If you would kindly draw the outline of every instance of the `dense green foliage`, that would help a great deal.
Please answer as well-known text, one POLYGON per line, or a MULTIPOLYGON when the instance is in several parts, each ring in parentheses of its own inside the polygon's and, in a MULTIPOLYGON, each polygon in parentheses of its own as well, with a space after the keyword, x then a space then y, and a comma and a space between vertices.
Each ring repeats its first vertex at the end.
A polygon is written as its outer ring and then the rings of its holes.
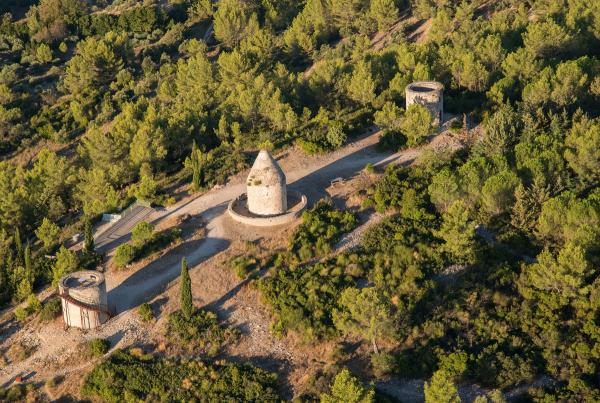
MULTIPOLYGON (((597 285, 597 238, 583 220, 587 222, 600 212, 595 191, 585 190, 579 198, 576 184, 560 189, 554 199, 547 188, 545 200, 535 208, 534 193, 524 192, 524 186, 511 184, 511 175, 523 184, 528 184, 527 171, 510 171, 510 160, 505 161, 503 178, 497 184, 493 182, 495 160, 479 153, 483 150, 478 142, 470 155, 435 161, 435 171, 428 166, 388 169, 371 191, 373 205, 396 211, 396 215, 373 228, 363 240, 363 249, 374 259, 364 261, 363 270, 381 294, 388 297, 375 305, 382 315, 396 314, 399 319, 390 336, 399 341, 410 339, 412 344, 398 350, 396 366, 400 374, 418 377, 429 376, 437 367, 445 370, 444 374, 435 375, 428 392, 430 401, 438 401, 437 394, 451 400, 452 392, 444 382, 462 379, 502 388, 532 381, 537 374, 548 374, 559 381, 554 397, 579 396, 596 399, 597 389, 592 373, 598 364, 594 348, 600 325, 596 322, 597 308, 592 308, 597 285), (497 240, 488 244, 476 235, 475 226, 477 222, 483 223, 497 240), (467 263, 465 275, 447 274, 445 268, 467 263), (509 186, 508 197, 502 191, 484 192, 487 183, 491 190, 509 186), (535 254, 541 251, 534 263, 522 254, 535 254)), ((346 333, 369 332, 368 322, 357 328, 344 323, 337 327, 346 333)), ((369 303, 359 302, 355 306, 365 312, 369 303)), ((344 299, 348 288, 337 303, 342 307, 348 303, 344 299)), ((537 397, 549 392, 531 391, 537 397)), ((489 120, 496 121, 501 117, 494 115, 489 120)), ((351 298, 351 302, 360 300, 358 295, 351 298)), ((523 143, 513 142, 511 148, 523 143)))
POLYGON ((290 241, 290 251, 296 256, 299 261, 306 261, 314 257, 323 256, 330 252, 333 246, 339 239, 341 234, 352 230, 357 224, 356 216, 351 213, 335 209, 331 200, 320 200, 313 208, 303 213, 302 217, 303 221, 301 225, 295 232, 290 241))
POLYGON ((85 395, 94 396, 108 402, 136 401, 140 399, 155 401, 220 401, 275 402, 280 400, 274 389, 276 379, 274 375, 248 365, 232 364, 210 364, 197 360, 178 361, 118 350, 104 362, 93 369, 86 379, 82 390, 85 395))
POLYGON ((98 357, 102 356, 108 352, 110 348, 110 343, 108 340, 100 338, 95 338, 89 341, 88 346, 90 354, 94 357, 98 357))
POLYGON ((358 379, 353 376, 346 368, 337 374, 332 385, 329 393, 322 394, 320 400, 321 403, 334 403, 343 401, 350 403, 371 403, 375 402, 375 394, 374 390, 365 388, 358 379))
POLYGON ((49 321, 54 319, 59 316, 62 312, 62 307, 60 298, 52 298, 44 303, 40 312, 40 319, 45 322, 45 321, 49 321))
POLYGON ((258 266, 259 262, 256 258, 252 256, 241 255, 232 258, 229 263, 239 279, 244 279, 248 277, 258 266))
POLYGON ((450 378, 450 375, 443 371, 436 371, 433 375, 430 381, 425 384, 424 388, 425 402, 428 403, 460 403, 460 399, 458 395, 458 391, 456 387, 452 382, 450 378))
POLYGON ((181 230, 176 227, 156 232, 151 224, 144 222, 139 222, 132 230, 132 238, 130 242, 122 244, 115 249, 115 255, 113 259, 114 264, 119 268, 123 268, 131 263, 151 255, 176 242, 181 239, 181 230))
POLYGON ((342 234, 351 230, 357 225, 357 219, 354 214, 335 209, 331 200, 321 200, 311 209, 303 213, 303 222, 292 235, 287 251, 263 263, 274 268, 272 275, 259 282, 259 286, 267 303, 271 306, 277 318, 272 324, 272 329, 281 336, 288 328, 299 332, 308 340, 319 339, 332 334, 332 310, 336 298, 340 291, 354 283, 354 278, 361 274, 360 260, 357 255, 341 256, 322 263, 305 264, 315 257, 322 257, 331 251, 332 247, 342 234))
POLYGON ((336 300, 342 290, 355 284, 355 278, 361 274, 360 259, 356 254, 348 256, 340 256, 331 262, 319 263, 308 266, 287 265, 283 264, 275 269, 271 276, 262 281, 259 286, 265 300, 271 307, 275 314, 275 321, 272 325, 273 331, 277 334, 282 334, 288 329, 298 331, 308 340, 314 340, 334 333, 332 311, 336 304, 336 300))
POLYGON ((137 312, 143 322, 151 322, 154 318, 154 314, 151 306, 147 303, 143 303, 138 307, 137 312))
POLYGON ((179 310, 169 315, 168 336, 185 350, 202 353, 212 357, 218 354, 223 344, 233 340, 236 336, 236 332, 229 328, 222 327, 218 322, 217 317, 214 313, 201 309, 194 309, 189 315, 185 315, 183 311, 179 310))
POLYGON ((119 32, 120 31, 140 34, 153 32, 155 29, 159 29, 168 25, 170 21, 164 11, 155 6, 143 6, 143 5, 125 10, 118 15, 103 13, 84 15, 77 20, 76 25, 76 29, 82 36, 99 35, 103 35, 111 31, 119 32))
MULTIPOLYGON (((438 156, 410 168, 390 167, 368 193, 370 204, 395 214, 369 230, 352 262, 344 255, 310 266, 296 268, 281 266, 261 284, 262 293, 275 312, 274 330, 294 329, 312 339, 343 334, 362 338, 374 344, 383 339, 396 346, 395 363, 384 366, 405 376, 428 377, 438 369, 428 388, 429 400, 436 401, 438 395, 453 400, 452 381, 469 380, 491 387, 504 388, 531 382, 539 374, 548 374, 559 382, 553 388, 530 390, 531 396, 561 397, 578 396, 596 399, 598 387, 593 374, 599 364, 595 347, 600 328, 595 300, 597 292, 598 238, 589 223, 600 213, 597 191, 587 183, 584 187, 576 182, 553 191, 547 188, 541 194, 544 198, 536 207, 536 183, 528 182, 526 170, 511 170, 511 159, 505 160, 501 180, 496 182, 494 168, 498 161, 481 153, 490 149, 477 142, 469 153, 448 157, 438 156), (368 280, 373 287, 356 288, 364 279, 368 280), (476 222, 484 225, 483 233, 476 230, 476 222), (526 255, 537 255, 535 261, 526 255)), ((518 148, 521 143, 512 141, 507 147, 518 148)), ((493 114, 489 121, 498 121, 504 118, 493 114)), ((515 111, 501 110, 497 114, 515 114, 515 111)), ((516 125, 526 129, 527 122, 516 125)))

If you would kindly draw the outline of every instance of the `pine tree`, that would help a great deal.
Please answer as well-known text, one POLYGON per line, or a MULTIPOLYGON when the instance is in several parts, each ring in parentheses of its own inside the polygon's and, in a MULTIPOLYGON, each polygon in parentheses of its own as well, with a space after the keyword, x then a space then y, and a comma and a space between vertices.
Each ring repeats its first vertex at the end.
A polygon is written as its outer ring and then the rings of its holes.
POLYGON ((36 61, 42 64, 45 64, 51 62, 53 58, 53 54, 52 50, 47 44, 43 43, 41 43, 37 48, 35 52, 35 57, 36 61))
POLYGON ((408 107, 400 123, 400 128, 407 138, 408 145, 413 146, 423 143, 428 135, 436 131, 436 126, 433 118, 429 110, 422 105, 414 104, 408 107))
POLYGON ((515 201, 515 191, 520 183, 520 178, 512 171, 507 169, 489 177, 486 181, 481 191, 482 199, 482 205, 487 212, 492 215, 498 215, 511 209, 515 201))
POLYGON ((85 253, 91 253, 95 251, 95 248, 93 236, 93 232, 91 222, 89 219, 86 219, 84 225, 84 249, 85 253))
POLYGON ((479 137, 474 149, 475 153, 493 158, 494 156, 507 155, 519 139, 521 123, 519 116, 512 106, 508 105, 503 105, 500 109, 491 116, 486 122, 484 135, 479 137))
POLYGON ((191 281, 187 265, 187 260, 183 257, 181 264, 181 269, 180 308, 184 317, 189 319, 192 315, 194 310, 192 298, 191 281))
POLYGON ((347 88, 347 91, 350 98, 362 105, 366 105, 373 101, 376 95, 375 93, 376 85, 371 72, 371 66, 365 62, 361 62, 356 65, 347 88))
POLYGON ((45 216, 42 223, 35 231, 36 237, 42 241, 46 250, 50 250, 58 241, 60 236, 60 227, 51 221, 45 216))
POLYGON ((537 222, 537 218, 536 209, 524 186, 521 183, 515 190, 515 203, 512 208, 511 217, 511 224, 516 228, 531 234, 537 222))
POLYGON ((156 197, 158 190, 158 185, 155 179, 153 174, 152 169, 149 163, 143 163, 140 168, 140 178, 138 182, 134 188, 134 194, 138 200, 142 200, 150 203, 154 201, 156 197))
POLYGON ((344 369, 337 374, 332 385, 331 384, 330 392, 321 395, 321 403, 335 403, 339 402, 358 403, 371 403, 375 401, 375 392, 372 387, 370 389, 363 386, 359 379, 353 376, 347 369, 344 369))
POLYGON ((61 246, 56 255, 56 259, 52 268, 52 283, 53 287, 57 287, 59 282, 62 277, 77 270, 79 267, 79 261, 76 254, 63 246, 61 246))
POLYGON ((447 211, 443 213, 442 217, 443 221, 440 228, 435 234, 446 242, 443 246, 443 250, 450 254, 456 263, 468 263, 474 260, 476 243, 475 240, 475 223, 471 220, 469 211, 462 201, 458 200, 451 204, 447 211))
POLYGON ((353 287, 349 287, 341 294, 339 302, 340 309, 333 309, 333 320, 336 327, 344 332, 359 335, 364 339, 371 341, 375 355, 379 353, 377 343, 377 339, 388 338, 393 335, 393 320, 390 309, 389 303, 375 287, 368 287, 360 290, 353 287))
POLYGON ((15 296, 18 301, 24 301, 28 296, 32 294, 32 286, 29 280, 25 277, 18 284, 16 288, 16 294, 15 296))
POLYGON ((460 403, 461 401, 457 389, 448 373, 442 370, 438 370, 433 375, 430 382, 426 382, 424 387, 425 403, 460 403))
POLYGON ((377 22, 379 31, 383 31, 387 30, 399 19, 399 11, 396 5, 394 0, 371 0, 370 12, 372 17, 377 22))
POLYGON ((236 46, 246 37, 257 31, 259 27, 256 14, 252 12, 251 3, 237 0, 223 0, 219 2, 217 10, 214 14, 214 29, 215 37, 227 47, 232 48, 236 46))

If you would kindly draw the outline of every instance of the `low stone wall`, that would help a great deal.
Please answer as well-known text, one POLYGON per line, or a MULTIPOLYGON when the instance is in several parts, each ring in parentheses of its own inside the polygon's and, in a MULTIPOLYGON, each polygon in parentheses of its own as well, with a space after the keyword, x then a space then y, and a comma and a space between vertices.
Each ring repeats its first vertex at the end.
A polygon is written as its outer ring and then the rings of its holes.
POLYGON ((231 200, 228 206, 228 214, 236 221, 246 225, 261 227, 266 227, 277 226, 287 224, 293 221, 299 217, 307 206, 307 200, 306 196, 293 191, 288 191, 288 196, 297 196, 300 200, 300 202, 290 208, 286 213, 279 215, 263 217, 251 214, 245 215, 239 212, 241 203, 247 203, 247 196, 245 193, 235 199, 231 200))

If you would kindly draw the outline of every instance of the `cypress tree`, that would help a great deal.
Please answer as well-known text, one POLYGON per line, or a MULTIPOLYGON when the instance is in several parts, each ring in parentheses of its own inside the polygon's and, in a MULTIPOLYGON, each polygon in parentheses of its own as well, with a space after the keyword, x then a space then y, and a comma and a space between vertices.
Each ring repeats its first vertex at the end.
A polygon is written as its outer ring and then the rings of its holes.
POLYGON ((192 189, 194 192, 198 191, 201 187, 201 183, 200 162, 198 156, 199 151, 195 141, 194 140, 192 147, 191 155, 190 156, 192 171, 192 189))
POLYGON ((85 220, 84 229, 84 250, 86 253, 90 253, 94 252, 95 248, 93 236, 93 232, 91 223, 92 222, 88 219, 85 220))
POLYGON ((180 308, 184 317, 189 319, 192 315, 194 310, 192 299, 191 282, 187 265, 187 260, 183 257, 181 264, 181 271, 180 308))
POLYGON ((32 285, 34 281, 34 276, 31 259, 31 250, 29 242, 27 242, 24 252, 24 257, 25 275, 28 280, 32 285))
POLYGON ((0 304, 7 302, 10 298, 13 292, 7 271, 5 265, 0 263, 0 304))
POLYGON ((15 230, 14 240, 17 259, 17 264, 22 264, 24 259, 23 246, 21 239, 20 232, 18 226, 15 230))

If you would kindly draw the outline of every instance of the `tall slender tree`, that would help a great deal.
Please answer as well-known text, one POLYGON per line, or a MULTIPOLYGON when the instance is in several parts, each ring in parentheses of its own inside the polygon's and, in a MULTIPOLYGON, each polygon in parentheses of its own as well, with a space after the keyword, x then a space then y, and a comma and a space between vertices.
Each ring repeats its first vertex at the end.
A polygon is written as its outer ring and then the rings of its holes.
POLYGON ((184 257, 181 263, 180 304, 180 308, 184 317, 189 319, 192 315, 194 310, 192 298, 191 281, 187 265, 187 261, 184 257))
POLYGON ((25 276, 29 282, 33 285, 35 278, 32 265, 31 256, 31 250, 29 242, 27 242, 27 243, 24 250, 24 260, 25 272, 25 276))
POLYGON ((199 151, 195 140, 192 145, 192 149, 190 157, 191 164, 192 170, 192 189, 195 193, 197 191, 201 188, 201 173, 200 162, 198 156, 199 151))
POLYGON ((90 220, 86 218, 84 225, 84 252, 90 254, 88 253, 93 253, 95 250, 95 246, 94 242, 92 225, 90 220))
POLYGON ((17 259, 17 264, 23 264, 24 262, 24 257, 23 244, 21 240, 20 231, 18 227, 15 230, 14 240, 17 259))

